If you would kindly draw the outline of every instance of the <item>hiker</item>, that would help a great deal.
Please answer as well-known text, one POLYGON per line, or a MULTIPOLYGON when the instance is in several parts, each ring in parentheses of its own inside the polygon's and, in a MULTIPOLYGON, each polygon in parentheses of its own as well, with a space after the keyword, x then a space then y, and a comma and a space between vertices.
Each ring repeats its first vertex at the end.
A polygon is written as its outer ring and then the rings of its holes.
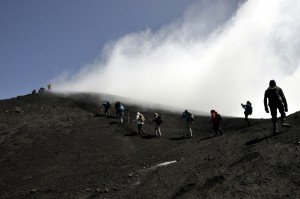
POLYGON ((38 92, 39 93, 45 93, 45 88, 43 87, 41 87, 38 92))
POLYGON ((246 123, 247 121, 248 126, 252 126, 251 125, 248 119, 248 116, 252 114, 253 109, 252 108, 252 103, 251 105, 250 101, 247 101, 245 105, 241 103, 242 108, 246 109, 245 110, 244 112, 246 123))
POLYGON ((277 134, 278 133, 277 116, 277 109, 278 109, 281 115, 281 123, 283 127, 288 127, 291 125, 285 122, 286 118, 286 116, 285 112, 288 112, 288 107, 286 99, 282 90, 280 87, 276 86, 276 84, 275 80, 270 80, 268 89, 265 91, 264 98, 264 105, 266 113, 269 113, 268 105, 270 108, 272 118, 273 130, 273 134, 277 134))
POLYGON ((214 130, 216 134, 216 136, 219 136, 219 132, 221 137, 221 134, 222 136, 224 132, 222 131, 221 127, 221 123, 222 119, 221 115, 216 112, 215 110, 211 110, 211 122, 214 130))
POLYGON ((117 117, 120 121, 120 123, 123 123, 124 113, 125 109, 123 105, 123 104, 120 103, 122 102, 117 101, 115 104, 116 113, 117 117))
POLYGON ((182 116, 181 117, 185 120, 187 128, 187 132, 188 132, 187 136, 190 137, 192 137, 192 125, 194 120, 194 116, 187 110, 185 110, 182 114, 182 116))
POLYGON ((152 122, 155 122, 155 131, 156 137, 160 138, 161 136, 161 132, 160 127, 161 123, 162 125, 163 119, 162 115, 157 114, 159 113, 154 113, 154 117, 155 116, 153 120, 150 121, 150 125, 152 122))
POLYGON ((139 112, 137 112, 136 119, 131 122, 136 122, 137 124, 138 129, 138 133, 144 133, 143 126, 145 119, 143 115, 144 114, 142 114, 139 112))
POLYGON ((102 107, 103 105, 104 109, 104 115, 107 117, 111 116, 110 115, 109 110, 111 106, 110 102, 109 101, 105 101, 101 106, 102 107))
POLYGON ((47 86, 47 91, 51 91, 52 87, 50 82, 47 86))

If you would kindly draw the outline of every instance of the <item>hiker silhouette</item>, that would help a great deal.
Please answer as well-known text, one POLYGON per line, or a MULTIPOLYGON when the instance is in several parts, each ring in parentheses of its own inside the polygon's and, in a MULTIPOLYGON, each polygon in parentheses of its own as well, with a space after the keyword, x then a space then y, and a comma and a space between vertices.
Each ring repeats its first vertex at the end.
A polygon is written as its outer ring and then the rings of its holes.
POLYGON ((252 114, 253 111, 251 102, 249 101, 247 101, 245 105, 243 104, 240 105, 245 109, 244 113, 246 122, 247 122, 247 123, 249 127, 251 125, 248 119, 248 116, 252 114))
POLYGON ((286 116, 285 112, 288 112, 288 107, 286 99, 282 89, 276 85, 276 84, 275 80, 270 80, 269 85, 269 86, 265 92, 264 97, 264 104, 265 110, 268 114, 269 112, 269 110, 268 105, 270 108, 272 119, 273 129, 273 133, 278 133, 277 114, 277 109, 278 109, 281 115, 281 118, 280 118, 282 126, 290 127, 290 124, 286 123, 286 116))

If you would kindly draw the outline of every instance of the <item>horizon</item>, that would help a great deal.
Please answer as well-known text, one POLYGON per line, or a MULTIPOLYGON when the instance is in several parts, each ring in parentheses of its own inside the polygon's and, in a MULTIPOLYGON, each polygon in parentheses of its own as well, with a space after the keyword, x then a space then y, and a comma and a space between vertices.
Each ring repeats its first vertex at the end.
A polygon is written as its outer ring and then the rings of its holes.
MULTIPOLYGON (((123 96, 114 95, 105 93, 88 92, 76 91, 63 91, 65 92, 59 91, 56 92, 50 91, 50 93, 53 94, 57 96, 69 97, 71 98, 75 96, 73 95, 88 95, 91 97, 99 98, 103 99, 99 101, 99 105, 100 105, 106 101, 111 101, 109 102, 113 103, 117 101, 121 101, 126 106, 140 106, 146 109, 156 109, 162 111, 166 111, 181 114, 186 110, 187 110, 196 116, 204 116, 211 117, 210 113, 211 109, 207 110, 196 110, 188 107, 184 107, 172 106, 165 104, 161 104, 149 101, 140 100, 131 98, 127 98, 123 96)), ((222 117, 229 118, 244 118, 244 113, 242 109, 240 115, 234 116, 230 115, 226 115, 216 110, 222 117)), ((2 99, 0 100, 9 100, 30 95, 31 95, 31 93, 27 93, 27 94, 15 96, 10 98, 2 99)), ((266 119, 270 119, 269 113, 266 117, 252 117, 252 115, 249 115, 249 119, 266 119)), ((298 111, 292 112, 289 111, 286 116, 288 117, 289 116, 295 114, 300 111, 299 109, 298 111)), ((95 100, 86 100, 86 103, 91 103, 91 102, 95 103, 95 100)), ((49 92, 48 90, 46 93, 49 92)))

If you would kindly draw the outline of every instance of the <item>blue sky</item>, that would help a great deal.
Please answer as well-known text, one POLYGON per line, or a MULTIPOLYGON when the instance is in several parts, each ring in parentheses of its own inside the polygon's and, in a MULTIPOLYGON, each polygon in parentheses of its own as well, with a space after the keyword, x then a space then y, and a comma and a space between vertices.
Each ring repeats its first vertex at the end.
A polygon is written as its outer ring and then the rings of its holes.
POLYGON ((0 98, 3 99, 25 94, 29 93, 33 90, 46 85, 48 81, 64 72, 74 73, 78 71, 82 66, 91 62, 99 55, 104 44, 110 41, 116 40, 126 34, 149 28, 155 30, 181 16, 187 6, 197 1, 195 0, 126 0, 51 0, 28 0, 24 1, 20 0, 1 0, 0 6, 0 98))

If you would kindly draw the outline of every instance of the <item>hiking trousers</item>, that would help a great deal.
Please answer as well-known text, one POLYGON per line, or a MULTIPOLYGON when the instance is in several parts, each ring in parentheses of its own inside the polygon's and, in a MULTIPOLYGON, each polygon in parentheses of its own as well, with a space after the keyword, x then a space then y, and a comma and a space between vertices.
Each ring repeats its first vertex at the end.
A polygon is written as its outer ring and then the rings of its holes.
POLYGON ((143 128, 143 124, 139 124, 137 125, 138 129, 138 133, 144 133, 143 128))
POLYGON ((118 116, 120 123, 123 123, 124 113, 125 112, 120 112, 119 111, 118 116))
POLYGON ((245 115, 245 120, 247 123, 249 127, 250 125, 250 123, 248 118, 249 114, 248 113, 244 113, 245 115))
POLYGON ((155 129, 155 133, 157 137, 161 137, 161 135, 160 124, 156 124, 155 129))
POLYGON ((220 132, 220 136, 221 134, 222 136, 223 132, 220 127, 220 124, 218 123, 213 123, 213 127, 214 131, 215 132, 217 136, 219 136, 219 132, 220 132))
POLYGON ((273 127, 273 131, 277 131, 277 109, 278 109, 281 115, 281 123, 284 123, 285 121, 285 119, 286 115, 284 110, 284 106, 282 102, 276 102, 278 103, 270 104, 269 105, 270 109, 272 118, 273 127))
POLYGON ((109 109, 105 109, 104 115, 108 117, 110 116, 109 109))
POLYGON ((187 124, 187 131, 189 136, 192 137, 192 123, 190 122, 185 123, 187 124))

